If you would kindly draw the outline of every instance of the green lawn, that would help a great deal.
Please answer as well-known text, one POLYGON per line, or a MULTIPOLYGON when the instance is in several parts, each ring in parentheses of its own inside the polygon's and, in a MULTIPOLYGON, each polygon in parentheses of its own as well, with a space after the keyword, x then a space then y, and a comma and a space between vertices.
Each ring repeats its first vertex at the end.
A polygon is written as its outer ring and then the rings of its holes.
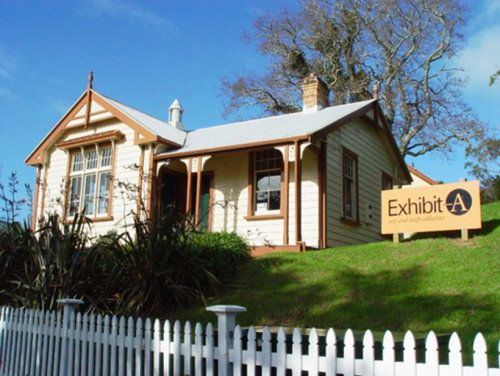
MULTIPOLYGON (((483 206, 483 230, 473 232, 472 240, 464 242, 443 233, 422 239, 414 240, 395 245, 388 241, 357 246, 344 247, 304 253, 278 253, 264 256, 253 260, 234 278, 218 296, 209 300, 208 304, 236 304, 246 306, 249 312, 238 316, 237 323, 244 325, 290 326, 384 331, 382 330, 425 332, 432 330, 438 333, 449 333, 456 331, 460 334, 465 351, 472 343, 472 336, 480 330, 487 338, 490 350, 497 348, 500 335, 500 202, 483 206)), ((202 306, 178 314, 178 319, 206 322, 215 320, 213 314, 205 312, 202 306)))

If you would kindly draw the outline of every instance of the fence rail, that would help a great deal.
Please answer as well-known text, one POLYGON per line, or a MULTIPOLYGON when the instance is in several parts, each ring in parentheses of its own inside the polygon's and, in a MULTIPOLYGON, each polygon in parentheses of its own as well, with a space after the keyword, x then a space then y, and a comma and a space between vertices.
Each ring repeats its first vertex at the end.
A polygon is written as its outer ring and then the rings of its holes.
POLYGON ((2 307, 0 314, 0 375, 24 376, 75 375, 170 375, 179 376, 183 375, 286 376, 320 375, 331 376, 340 374, 346 376, 500 376, 500 368, 488 368, 487 348, 484 337, 479 333, 474 340, 472 365, 463 366, 460 338, 455 332, 450 338, 448 348, 449 354, 446 364, 440 364, 438 339, 432 331, 425 337, 424 362, 417 361, 416 339, 410 331, 406 333, 402 342, 402 360, 397 360, 395 350, 396 342, 390 330, 384 333, 381 353, 376 356, 374 335, 367 330, 362 337, 360 351, 353 332, 348 329, 342 337, 330 328, 323 338, 315 328, 306 336, 297 328, 289 336, 283 327, 273 333, 266 327, 259 332, 253 327, 243 329, 234 325, 235 310, 217 310, 219 318, 217 331, 210 323, 205 327, 198 323, 193 328, 188 321, 182 326, 178 320, 173 325, 168 321, 137 319, 75 313, 73 308, 67 306, 64 312, 48 312, 2 307))

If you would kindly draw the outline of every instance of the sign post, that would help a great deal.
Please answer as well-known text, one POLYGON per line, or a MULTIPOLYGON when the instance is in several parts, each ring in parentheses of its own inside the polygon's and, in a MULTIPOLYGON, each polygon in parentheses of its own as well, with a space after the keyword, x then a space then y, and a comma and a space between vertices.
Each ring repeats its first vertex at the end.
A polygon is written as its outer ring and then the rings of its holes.
POLYGON ((481 214, 479 182, 473 181, 421 187, 387 190, 382 191, 382 234, 393 234, 393 242, 398 243, 396 236, 403 232, 419 232, 461 230, 463 240, 469 240, 469 230, 481 228, 481 214))

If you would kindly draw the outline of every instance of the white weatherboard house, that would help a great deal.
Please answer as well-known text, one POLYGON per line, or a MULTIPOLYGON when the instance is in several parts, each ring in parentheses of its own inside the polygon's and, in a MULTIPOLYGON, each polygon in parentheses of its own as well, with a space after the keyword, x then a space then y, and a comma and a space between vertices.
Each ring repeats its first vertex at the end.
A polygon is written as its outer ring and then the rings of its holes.
POLYGON ((93 221, 95 234, 103 234, 113 230, 120 231, 133 222, 132 213, 139 213, 142 217, 158 215, 169 205, 174 205, 180 213, 192 213, 200 230, 236 232, 244 237, 259 250, 299 250, 361 243, 380 240, 380 191, 385 188, 409 183, 411 178, 376 99, 328 107, 328 90, 318 77, 313 74, 303 81, 304 108, 302 112, 185 131, 182 121, 183 109, 176 100, 169 109, 169 121, 160 120, 103 95, 92 89, 91 81, 83 94, 28 157, 25 163, 37 167, 37 181, 33 211, 33 227, 38 226, 40 217, 58 211, 64 221, 71 221, 75 214, 85 208, 87 216, 93 221))

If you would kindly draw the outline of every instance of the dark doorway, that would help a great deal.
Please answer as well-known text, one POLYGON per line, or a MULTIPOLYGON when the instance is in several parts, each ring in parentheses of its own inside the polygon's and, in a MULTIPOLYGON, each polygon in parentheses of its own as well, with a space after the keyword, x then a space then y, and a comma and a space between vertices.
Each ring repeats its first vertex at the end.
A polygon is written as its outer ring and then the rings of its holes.
MULTIPOLYGON (((165 215, 170 208, 174 208, 175 212, 179 214, 186 214, 186 208, 187 174, 167 169, 163 169, 161 173, 160 198, 160 215, 165 215)), ((200 195, 200 214, 197 227, 199 231, 210 231, 211 204, 213 176, 213 171, 202 172, 201 178, 200 195)), ((195 217, 196 203, 197 174, 193 173, 192 176, 191 186, 190 209, 189 213, 193 218, 195 217)))
POLYGON ((185 214, 186 184, 186 174, 181 173, 170 170, 163 170, 161 177, 160 202, 160 215, 165 215, 168 209, 173 207, 176 213, 181 214, 185 214))

